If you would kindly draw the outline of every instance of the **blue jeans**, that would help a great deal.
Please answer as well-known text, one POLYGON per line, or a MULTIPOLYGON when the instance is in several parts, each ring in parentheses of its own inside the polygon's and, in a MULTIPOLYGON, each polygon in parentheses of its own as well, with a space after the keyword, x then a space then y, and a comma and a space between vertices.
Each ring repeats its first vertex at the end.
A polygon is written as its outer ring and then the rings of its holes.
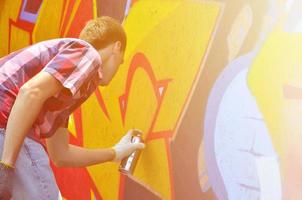
MULTIPOLYGON (((49 158, 42 145, 35 141, 29 138, 25 138, 25 139, 17 159, 15 166, 15 174, 13 182, 12 200, 54 200, 60 199, 59 190, 57 185, 51 168, 49 164, 49 158)), ((2 155, 3 149, 4 140, 4 136, 5 129, 0 128, 0 156, 2 155)))

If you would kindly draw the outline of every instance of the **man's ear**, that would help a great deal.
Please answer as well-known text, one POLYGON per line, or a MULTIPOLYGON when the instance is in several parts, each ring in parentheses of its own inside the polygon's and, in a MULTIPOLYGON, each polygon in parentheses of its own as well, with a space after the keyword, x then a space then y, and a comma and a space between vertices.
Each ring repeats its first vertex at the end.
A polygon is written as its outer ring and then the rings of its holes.
POLYGON ((114 44, 113 49, 114 52, 120 52, 121 51, 121 47, 122 45, 120 41, 116 41, 114 44))

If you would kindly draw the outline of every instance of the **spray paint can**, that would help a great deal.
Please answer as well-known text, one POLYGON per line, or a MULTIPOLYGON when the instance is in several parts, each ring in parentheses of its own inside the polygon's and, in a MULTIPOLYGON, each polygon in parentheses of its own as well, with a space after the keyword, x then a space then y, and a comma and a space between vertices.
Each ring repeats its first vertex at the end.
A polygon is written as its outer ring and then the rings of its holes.
MULTIPOLYGON (((142 150, 137 150, 135 151, 127 157, 122 160, 120 165, 119 170, 121 173, 128 174, 133 174, 134 170, 140 155, 141 151, 142 150)), ((131 142, 134 143, 143 143, 142 134, 143 133, 137 130, 133 130, 132 135, 131 142)))

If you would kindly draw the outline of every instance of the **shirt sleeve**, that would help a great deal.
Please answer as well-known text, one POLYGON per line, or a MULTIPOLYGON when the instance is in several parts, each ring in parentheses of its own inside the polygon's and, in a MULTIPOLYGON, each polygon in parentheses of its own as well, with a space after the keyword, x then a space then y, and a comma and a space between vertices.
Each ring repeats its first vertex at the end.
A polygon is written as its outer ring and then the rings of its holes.
POLYGON ((61 127, 66 128, 68 128, 69 121, 69 117, 68 116, 64 122, 63 120, 63 124, 62 122, 61 127))
POLYGON ((76 41, 73 41, 68 45, 58 52, 58 54, 51 59, 45 66, 42 70, 49 73, 61 83, 63 87, 68 89, 73 97, 88 78, 92 73, 97 72, 100 62, 100 58, 96 51, 91 47, 87 45, 82 44, 76 41))

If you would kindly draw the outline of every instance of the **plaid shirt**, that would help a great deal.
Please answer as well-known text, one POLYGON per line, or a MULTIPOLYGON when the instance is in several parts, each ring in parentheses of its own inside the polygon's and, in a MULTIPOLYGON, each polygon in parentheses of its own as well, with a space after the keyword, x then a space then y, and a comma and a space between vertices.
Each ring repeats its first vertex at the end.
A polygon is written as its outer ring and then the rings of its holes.
POLYGON ((83 40, 72 38, 64 38, 45 41, 33 45, 12 53, 1 59, 0 60, 0 127, 6 128, 6 126, 10 111, 17 96, 19 90, 22 85, 34 76, 41 71, 47 72, 59 81, 63 85, 63 89, 45 102, 39 114, 28 135, 30 137, 38 141, 42 138, 46 138, 52 136, 59 127, 67 127, 68 123, 69 115, 87 99, 92 94, 99 84, 102 77, 101 66, 101 58, 97 51, 89 44, 83 40))

